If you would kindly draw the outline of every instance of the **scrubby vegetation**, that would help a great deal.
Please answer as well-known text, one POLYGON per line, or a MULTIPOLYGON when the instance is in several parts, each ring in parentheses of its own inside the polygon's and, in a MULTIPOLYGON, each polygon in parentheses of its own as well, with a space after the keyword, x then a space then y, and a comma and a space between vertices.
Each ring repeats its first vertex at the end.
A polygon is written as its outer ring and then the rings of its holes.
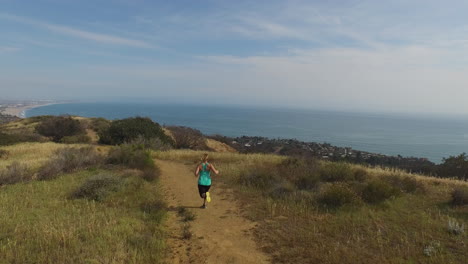
POLYGON ((0 185, 11 184, 32 180, 33 176, 30 170, 26 165, 21 163, 17 161, 15 161, 4 169, 0 171, 0 185))
POLYGON ((107 163, 117 165, 123 165, 130 168, 137 169, 141 170, 143 178, 148 181, 152 181, 156 179, 159 175, 159 168, 156 166, 149 150, 140 145, 130 145, 126 144, 115 148, 111 149, 107 158, 107 163))
MULTIPOLYGON (((107 151, 98 151, 95 146, 68 145, 49 143, 24 143, 19 145, 4 147, 9 159, 0 159, 0 180, 3 185, 0 200, 0 210, 2 214, 0 221, 0 240, 2 247, 0 258, 0 263, 161 263, 164 256, 164 239, 163 222, 167 206, 161 201, 157 184, 143 179, 143 172, 137 169, 126 169, 128 164, 121 164, 117 167, 107 165, 107 151), (48 181, 38 181, 34 178, 40 175, 48 181)), ((151 168, 157 168, 152 163, 151 168)))
MULTIPOLYGON (((157 182, 160 173, 152 158, 182 161, 187 165, 198 161, 202 153, 188 150, 154 151, 170 149, 173 143, 178 148, 206 149, 206 142, 199 131, 183 128, 170 129, 174 142, 158 124, 146 118, 132 118, 114 121, 60 117, 37 117, 3 125, 0 143, 6 142, 0 150, 0 183, 2 190, 0 197, 0 212, 4 213, 0 220, 0 263, 160 263, 164 247, 162 225, 166 208, 160 197, 157 182), (58 126, 61 121, 71 125, 80 123, 80 128, 61 130, 54 135, 43 131, 58 126), (45 139, 39 132, 59 143, 18 143, 26 140, 19 135, 23 133, 38 141, 45 139), (97 138, 90 137, 89 130, 97 131, 102 143, 118 146, 100 146, 84 144, 80 142, 96 142, 97 138)), ((223 153, 211 153, 211 160, 222 173, 218 179, 233 188, 244 207, 246 216, 258 223, 254 234, 263 250, 271 255, 274 263, 463 263, 468 257, 467 234, 464 229, 468 221, 468 184, 462 181, 426 177, 388 168, 373 168, 341 162, 331 162, 308 158, 294 158, 276 155, 223 153)), ((460 179, 466 179, 465 155, 448 158, 440 167, 439 175, 461 175, 460 179)), ((197 219, 190 211, 180 207, 178 213, 185 226, 181 237, 188 239, 193 238, 189 222, 197 219)))
POLYGON ((118 191, 121 186, 123 182, 123 178, 114 175, 110 173, 101 173, 103 174, 98 174, 90 177, 76 190, 71 194, 71 198, 84 198, 97 201, 102 201, 109 193, 118 191))
POLYGON ((456 206, 464 206, 468 205, 468 187, 456 187, 452 192, 451 197, 452 195, 452 204, 456 206))
POLYGON ((88 147, 74 148, 70 148, 72 147, 58 149, 53 157, 45 164, 41 167, 38 173, 38 179, 43 180, 49 180, 55 178, 62 173, 67 173, 86 168, 93 166, 101 165, 103 161, 104 157, 96 151, 95 147, 87 146, 88 147))
POLYGON ((157 138, 163 142, 163 143, 172 144, 172 139, 165 134, 163 130, 159 124, 154 122, 150 118, 137 117, 129 118, 118 120, 113 121, 108 128, 103 130, 99 131, 99 142, 103 144, 118 145, 130 142, 142 136, 145 139, 150 139, 157 138))
POLYGON ((36 131, 40 134, 44 136, 49 137, 55 142, 59 142, 65 137, 76 136, 85 133, 85 129, 83 125, 79 120, 73 119, 72 117, 59 116, 55 117, 50 117, 45 120, 43 120, 40 124, 36 126, 36 131))
POLYGON ((28 142, 38 142, 43 141, 42 137, 40 135, 32 133, 11 134, 4 133, 0 132, 0 146, 4 146, 11 145, 19 143, 28 142))
MULTIPOLYGON (((290 158, 272 155, 219 153, 211 153, 212 161, 221 172, 220 180, 234 188, 246 211, 246 215, 259 224, 255 231, 257 241, 264 251, 272 256, 272 263, 464 263, 468 257, 467 238, 466 232, 461 232, 461 226, 467 223, 468 206, 451 206, 453 188, 468 188, 466 182, 413 175, 397 170, 370 168, 344 163, 336 163, 310 159, 290 158), (448 219, 453 220, 449 231, 448 227, 448 219)), ((202 153, 198 152, 179 150, 175 151, 155 153, 157 158, 189 162, 196 162, 202 153)))
POLYGON ((181 126, 167 126, 166 129, 168 129, 174 139, 175 143, 175 147, 181 149, 205 150, 208 149, 205 138, 202 133, 198 130, 192 128, 181 126))

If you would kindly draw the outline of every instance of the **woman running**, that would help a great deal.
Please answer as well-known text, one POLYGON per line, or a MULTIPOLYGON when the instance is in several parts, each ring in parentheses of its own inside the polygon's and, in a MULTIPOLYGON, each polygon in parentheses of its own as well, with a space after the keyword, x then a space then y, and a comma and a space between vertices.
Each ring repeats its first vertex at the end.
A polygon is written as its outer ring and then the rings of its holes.
POLYGON ((208 154, 204 154, 202 160, 202 164, 198 165, 195 171, 195 176, 197 177, 198 175, 198 187, 199 193, 201 198, 204 199, 203 204, 200 208, 207 208, 206 202, 210 202, 211 200, 209 192, 208 192, 211 186, 211 172, 214 172, 215 174, 219 174, 219 172, 212 164, 208 163, 208 154))

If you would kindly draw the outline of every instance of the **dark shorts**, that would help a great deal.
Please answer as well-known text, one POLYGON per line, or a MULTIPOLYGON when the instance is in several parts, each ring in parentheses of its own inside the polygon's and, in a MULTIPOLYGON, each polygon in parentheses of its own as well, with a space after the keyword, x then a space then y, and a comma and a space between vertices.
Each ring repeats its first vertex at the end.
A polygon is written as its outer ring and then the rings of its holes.
POLYGON ((203 185, 198 185, 199 194, 201 198, 205 198, 201 195, 203 194, 209 191, 209 190, 211 186, 212 185, 207 186, 203 185))

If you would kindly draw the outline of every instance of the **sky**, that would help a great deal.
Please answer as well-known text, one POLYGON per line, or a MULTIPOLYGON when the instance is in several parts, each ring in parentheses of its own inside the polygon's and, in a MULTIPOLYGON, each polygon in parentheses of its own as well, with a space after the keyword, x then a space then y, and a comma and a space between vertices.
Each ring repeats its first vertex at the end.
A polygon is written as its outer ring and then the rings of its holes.
POLYGON ((231 104, 355 111, 414 113, 447 113, 468 114, 468 15, 468 1, 412 0, 379 1, 341 0, 322 1, 258 0, 153 1, 137 0, 0 0, 0 99, 137 100, 226 105, 231 104))

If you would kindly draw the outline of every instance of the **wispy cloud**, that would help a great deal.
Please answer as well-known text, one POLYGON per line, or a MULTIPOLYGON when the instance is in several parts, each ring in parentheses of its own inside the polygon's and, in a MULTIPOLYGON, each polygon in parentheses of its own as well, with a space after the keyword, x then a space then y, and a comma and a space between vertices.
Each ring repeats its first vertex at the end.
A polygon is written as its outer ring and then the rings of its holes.
POLYGON ((1 46, 0 47, 0 53, 6 53, 15 52, 20 50, 21 49, 17 47, 1 46))
POLYGON ((127 38, 106 34, 92 32, 79 29, 67 26, 49 23, 42 21, 25 17, 8 14, 0 14, 0 19, 4 19, 30 25, 41 28, 64 35, 70 36, 102 43, 128 46, 144 48, 149 48, 153 46, 145 41, 127 38))

